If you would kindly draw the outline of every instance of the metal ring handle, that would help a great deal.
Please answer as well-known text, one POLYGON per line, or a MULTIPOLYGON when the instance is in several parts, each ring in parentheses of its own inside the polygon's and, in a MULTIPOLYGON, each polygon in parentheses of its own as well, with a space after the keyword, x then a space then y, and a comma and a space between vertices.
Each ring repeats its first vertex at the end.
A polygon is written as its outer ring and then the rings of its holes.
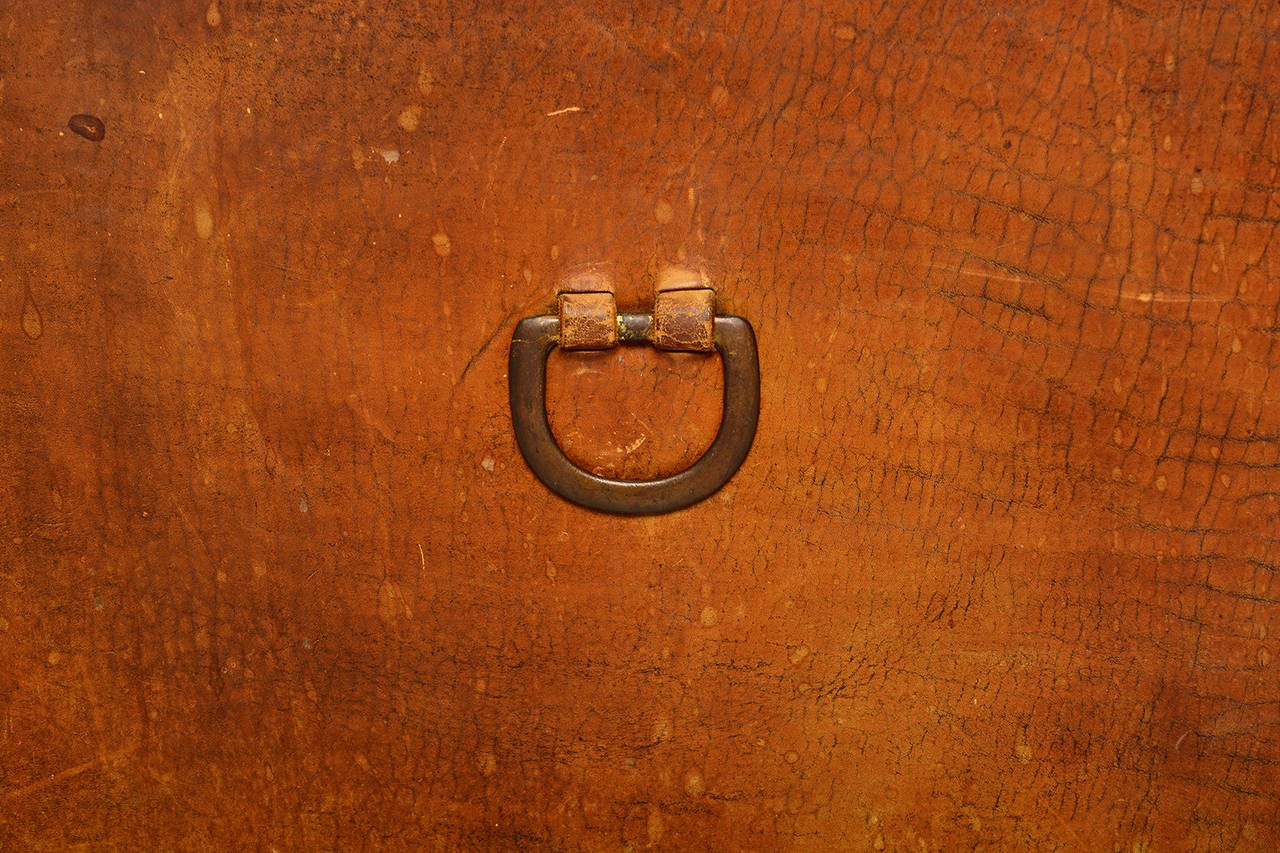
MULTIPOLYGON (((744 318, 726 315, 714 317, 714 343, 721 356, 724 376, 723 413, 718 435, 702 456, 686 470, 658 480, 639 481, 604 478, 583 470, 567 458, 552 435, 545 408, 545 360, 559 339, 559 319, 554 314, 525 318, 516 326, 509 355, 509 386, 512 421, 518 445, 529 467, 550 490, 575 504, 610 513, 636 515, 665 513, 688 506, 709 497, 733 476, 749 452, 757 427, 760 400, 758 355, 753 330, 744 318)), ((652 339, 653 317, 646 314, 619 314, 620 343, 646 342, 652 339)))

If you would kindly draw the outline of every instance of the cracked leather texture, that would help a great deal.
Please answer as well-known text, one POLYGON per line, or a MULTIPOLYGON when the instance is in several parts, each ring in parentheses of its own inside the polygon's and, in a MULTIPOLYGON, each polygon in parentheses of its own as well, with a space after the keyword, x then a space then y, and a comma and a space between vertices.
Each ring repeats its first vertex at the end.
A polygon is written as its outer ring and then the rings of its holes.
MULTIPOLYGON (((152 4, 4 4, 0 11, 0 843, 5 850, 740 849, 1274 850, 1280 841, 1280 265, 1274 244, 1280 215, 1280 8, 1273 4, 1023 3, 389 4, 178 0, 152 4), (574 264, 610 263, 623 311, 645 306, 663 264, 699 263, 717 287, 719 309, 749 318, 760 340, 763 403, 755 448, 733 481, 708 501, 665 517, 613 519, 553 498, 521 463, 507 412, 506 347, 518 318, 553 310, 556 276, 574 264), (80 112, 105 121, 101 142, 67 129, 80 112)), ((690 463, 716 432, 716 358, 621 350, 552 357, 549 400, 558 437, 583 463, 633 476, 690 463)))

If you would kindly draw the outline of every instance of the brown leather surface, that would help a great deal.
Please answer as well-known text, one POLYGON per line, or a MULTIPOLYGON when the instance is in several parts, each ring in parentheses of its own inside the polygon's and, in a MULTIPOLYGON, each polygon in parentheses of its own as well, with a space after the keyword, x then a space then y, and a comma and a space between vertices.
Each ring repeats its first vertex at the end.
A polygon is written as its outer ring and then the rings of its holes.
MULTIPOLYGON (((6 850, 443 849, 871 849, 1274 850, 1280 842, 1280 265, 1275 247, 1280 211, 1280 8, 1274 4, 996 3, 529 4, 270 2, 80 3, 0 7, 0 847, 6 850), (748 317, 760 338, 763 404, 755 448, 736 477, 709 501, 665 517, 613 519, 551 497, 522 464, 507 416, 506 347, 518 318, 552 310, 558 272, 591 261, 612 263, 622 310, 648 305, 654 273, 668 262, 706 266, 721 310, 748 317), (72 133, 67 119, 86 112, 106 122, 101 142, 72 133)), ((553 357, 550 397, 561 442, 633 476, 693 460, 716 431, 715 357, 620 350, 553 357)))

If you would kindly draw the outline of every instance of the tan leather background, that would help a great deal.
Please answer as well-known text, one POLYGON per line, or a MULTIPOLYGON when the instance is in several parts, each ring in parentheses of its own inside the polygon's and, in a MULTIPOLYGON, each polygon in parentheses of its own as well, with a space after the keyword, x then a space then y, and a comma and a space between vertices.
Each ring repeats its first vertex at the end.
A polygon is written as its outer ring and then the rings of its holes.
MULTIPOLYGON (((1280 842, 1280 190, 1280 7, 1273 3, 896 3, 529 4, 274 2, 80 3, 0 3, 0 848, 7 850, 781 849, 1274 850, 1280 842), (760 338, 763 400, 757 444, 734 481, 707 502, 671 515, 627 520, 590 513, 553 498, 523 465, 511 433, 504 371, 514 322, 551 308, 558 272, 584 260, 612 263, 623 308, 643 307, 663 263, 703 262, 720 288, 721 309, 747 316, 760 338), (106 121, 101 143, 66 129, 81 111, 106 121)), ((631 351, 553 357, 550 400, 560 440, 583 463, 636 478, 688 464, 715 434, 720 380, 715 358, 631 351)))

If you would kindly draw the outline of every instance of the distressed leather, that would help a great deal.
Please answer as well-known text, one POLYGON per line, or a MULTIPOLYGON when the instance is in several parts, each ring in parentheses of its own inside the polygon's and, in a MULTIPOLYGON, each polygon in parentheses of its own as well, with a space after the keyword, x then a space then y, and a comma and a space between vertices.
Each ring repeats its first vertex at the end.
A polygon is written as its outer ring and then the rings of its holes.
MULTIPOLYGON (((911 849, 1274 850, 1280 840, 1280 267, 1275 242, 1280 213, 1280 8, 1274 4, 1022 3, 389 3, 283 0, 103 4, 75 1, 0 8, 0 848, 17 850, 618 849, 911 849), (733 481, 707 502, 664 517, 614 519, 553 498, 521 462, 506 409, 506 346, 520 317, 552 311, 562 270, 609 263, 623 311, 647 306, 658 269, 680 263, 707 270, 721 311, 747 316, 760 338, 763 402, 755 449, 733 481), (66 127, 76 113, 104 121, 101 142, 66 127)), ((629 349, 552 357, 550 403, 558 439, 583 465, 636 478, 687 466, 716 434, 719 394, 716 357, 629 349)))

